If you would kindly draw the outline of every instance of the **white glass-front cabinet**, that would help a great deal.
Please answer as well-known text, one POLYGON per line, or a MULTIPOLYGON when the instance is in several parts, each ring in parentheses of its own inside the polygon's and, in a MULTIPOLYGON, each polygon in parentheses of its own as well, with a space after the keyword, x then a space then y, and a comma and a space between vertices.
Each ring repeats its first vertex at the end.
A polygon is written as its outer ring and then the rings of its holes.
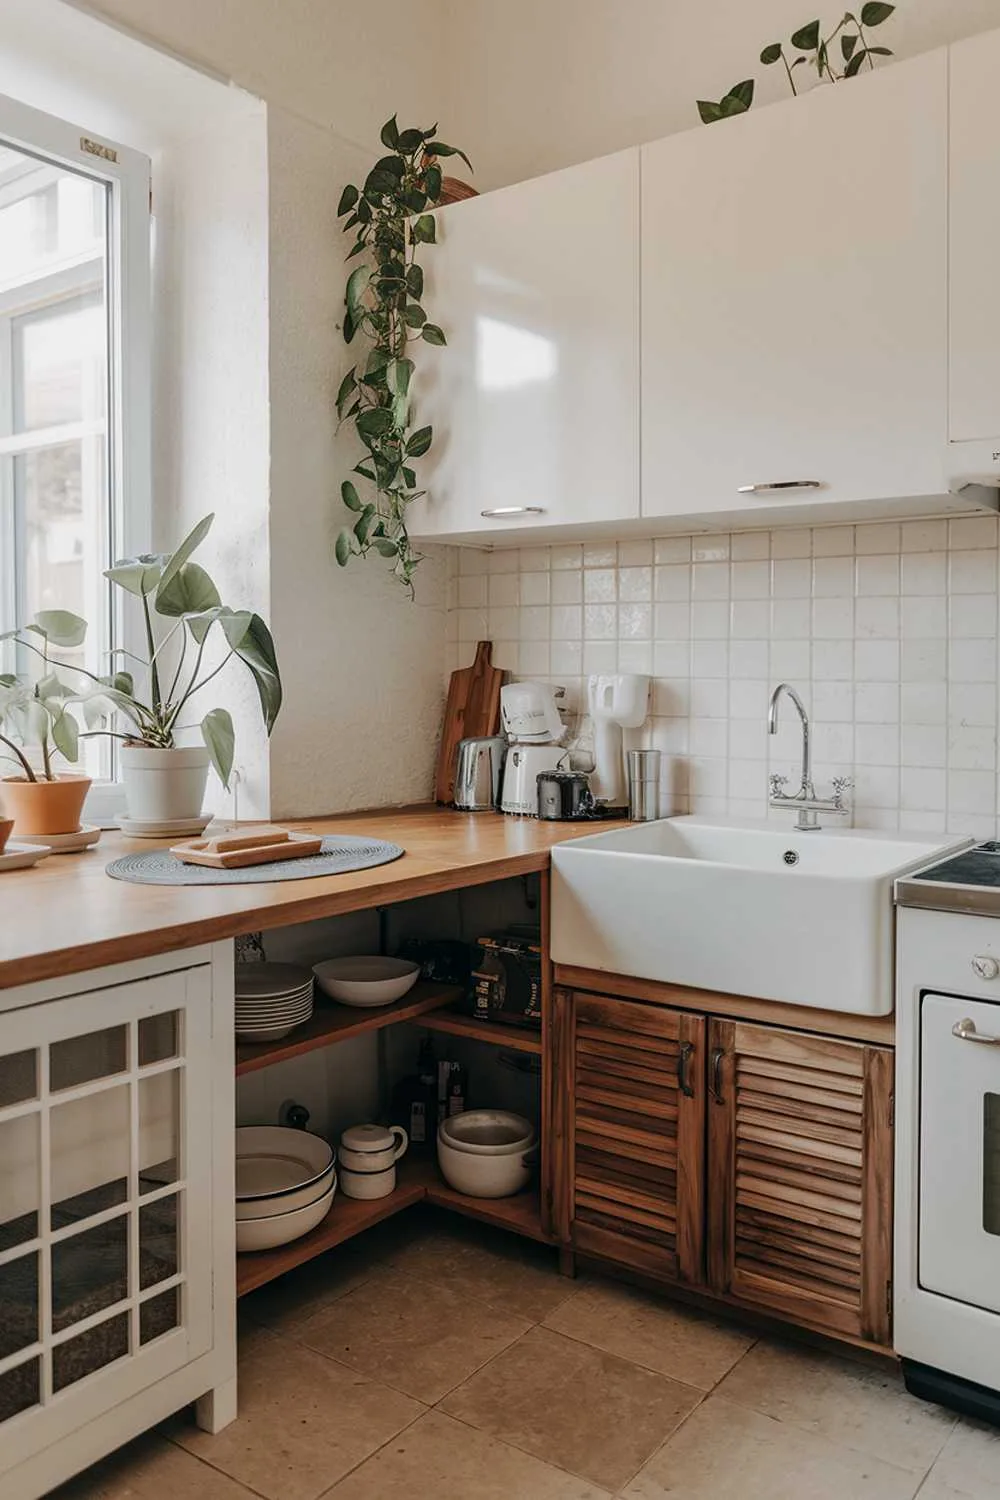
POLYGON ((97 988, 38 986, 0 996, 18 1007, 0 1012, 0 1492, 9 1500, 36 1495, 172 1410, 233 1378, 231 1348, 233 1254, 217 1263, 220 1246, 232 1242, 232 1015, 224 964, 203 960, 156 975, 147 964, 105 971, 97 988), (229 1081, 220 1076, 223 1055, 229 1056, 229 1081), (228 1148, 222 1127, 229 1106, 228 1148))
POLYGON ((569 524, 621 522, 639 516, 639 153, 637 148, 459 203, 438 212, 438 243, 424 259, 427 278, 424 302, 430 319, 446 327, 448 348, 426 350, 415 389, 420 422, 434 425, 435 441, 420 474, 430 493, 408 513, 414 536, 498 541, 569 524))
POLYGON ((998 272, 998 244, 1000 240, 1000 128, 997 117, 997 80, 1000 67, 1000 31, 960 42, 950 49, 950 316, 951 322, 949 435, 952 465, 959 475, 1000 480, 1000 276, 998 272))
POLYGON ((738 118, 662 140, 642 149, 642 507, 644 517, 772 514, 783 507, 927 497, 947 491, 945 426, 947 406, 947 52, 941 50, 738 118))

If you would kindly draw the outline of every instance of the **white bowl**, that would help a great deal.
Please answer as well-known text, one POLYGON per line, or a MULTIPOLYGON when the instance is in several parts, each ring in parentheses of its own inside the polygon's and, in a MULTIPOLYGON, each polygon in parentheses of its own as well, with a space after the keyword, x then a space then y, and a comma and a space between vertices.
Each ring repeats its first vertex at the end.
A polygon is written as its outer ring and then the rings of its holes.
POLYGON ((464 1112, 443 1120, 439 1128, 439 1134, 452 1149, 476 1156, 504 1156, 528 1150, 536 1144, 537 1132, 529 1120, 511 1112, 496 1110, 477 1110, 464 1112))
POLYGON ((282 1212, 281 1198, 315 1184, 328 1173, 334 1161, 333 1147, 317 1135, 290 1127, 272 1126, 250 1126, 236 1129, 236 1197, 238 1201, 270 1199, 275 1203, 275 1212, 282 1212))
POLYGON ((450 1145, 439 1129, 438 1138, 438 1160, 441 1171, 449 1185, 457 1191, 471 1197, 492 1199, 512 1196, 527 1187, 531 1179, 536 1151, 534 1142, 520 1151, 499 1155, 480 1155, 457 1149, 450 1145))
POLYGON ((271 1215, 265 1218, 236 1221, 236 1248, 239 1253, 272 1249, 291 1242, 312 1230, 325 1218, 332 1205, 336 1190, 336 1178, 334 1177, 329 1191, 313 1203, 290 1212, 271 1215))
POLYGON ((376 955, 367 955, 331 959, 314 966, 313 972, 320 987, 326 994, 343 1004, 363 1008, 387 1005, 404 996, 415 984, 420 972, 419 964, 402 959, 376 955))
POLYGON ((239 1199, 236 1203, 236 1222, 257 1221, 293 1212, 299 1209, 308 1207, 327 1195, 332 1187, 341 1185, 332 1162, 328 1169, 313 1182, 283 1194, 239 1199))

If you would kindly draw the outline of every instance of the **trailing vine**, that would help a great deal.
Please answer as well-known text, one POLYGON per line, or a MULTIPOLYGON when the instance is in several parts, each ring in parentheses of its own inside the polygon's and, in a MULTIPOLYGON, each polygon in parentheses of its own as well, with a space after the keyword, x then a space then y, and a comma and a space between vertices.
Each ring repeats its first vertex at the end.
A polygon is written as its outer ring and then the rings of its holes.
POLYGON ((443 175, 437 158, 457 155, 471 167, 466 154, 436 138, 436 128, 399 130, 395 115, 381 128, 380 139, 389 152, 375 163, 360 189, 352 183, 344 187, 337 210, 345 233, 356 233, 348 258, 363 257, 351 271, 346 284, 343 332, 347 345, 357 338, 370 346, 341 381, 336 402, 339 420, 353 425, 367 453, 352 471, 371 486, 365 499, 352 479, 343 481, 340 497, 357 519, 338 533, 335 556, 341 566, 372 551, 392 562, 394 574, 413 596, 413 574, 421 558, 411 545, 406 524, 406 508, 426 491, 419 489, 414 462, 426 455, 433 441, 432 426, 415 427, 410 392, 415 366, 408 351, 416 340, 436 347, 447 344, 442 328, 429 321, 421 304, 425 275, 417 257, 421 247, 436 242, 436 220, 431 210, 442 201, 443 175))

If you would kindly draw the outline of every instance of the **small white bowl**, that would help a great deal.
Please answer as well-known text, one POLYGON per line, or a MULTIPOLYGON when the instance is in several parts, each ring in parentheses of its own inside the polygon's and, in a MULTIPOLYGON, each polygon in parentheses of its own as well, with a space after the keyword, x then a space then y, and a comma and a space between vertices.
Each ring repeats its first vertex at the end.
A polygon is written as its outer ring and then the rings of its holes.
POLYGON ((480 1155, 457 1149, 451 1145, 438 1129, 438 1160, 441 1171, 449 1185, 457 1191, 471 1197, 491 1199, 512 1196, 527 1187, 531 1180, 536 1152, 534 1142, 520 1150, 501 1155, 480 1155))
POLYGON ((329 1191, 313 1203, 290 1212, 275 1214, 265 1218, 236 1221, 236 1248, 238 1253, 272 1249, 291 1242, 312 1230, 324 1219, 332 1206, 336 1190, 336 1177, 334 1176, 329 1191))
POLYGON ((389 1004, 403 997, 417 981, 420 971, 418 964, 402 959, 376 955, 366 955, 331 959, 314 966, 313 972, 320 987, 327 995, 341 1003, 360 1008, 373 1008, 389 1004))
POLYGON ((537 1139, 537 1132, 529 1120, 511 1112, 496 1110, 474 1110, 446 1118, 439 1127, 439 1136, 454 1150, 477 1156, 503 1156, 525 1151, 534 1146, 537 1139))

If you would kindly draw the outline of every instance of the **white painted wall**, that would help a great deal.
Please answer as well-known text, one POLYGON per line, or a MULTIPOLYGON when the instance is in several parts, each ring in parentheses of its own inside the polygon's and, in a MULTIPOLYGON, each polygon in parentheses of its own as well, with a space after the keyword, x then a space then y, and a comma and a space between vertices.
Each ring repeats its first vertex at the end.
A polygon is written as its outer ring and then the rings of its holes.
MULTIPOLYGON (((698 125, 696 98, 718 99, 735 82, 753 75, 761 103, 784 97, 788 89, 780 65, 767 69, 758 64, 760 50, 820 14, 833 20, 843 11, 834 0, 816 7, 798 0, 548 0, 447 0, 448 90, 441 112, 451 139, 464 147, 473 158, 479 188, 496 187, 698 125)), ((901 57, 1000 25, 1000 0, 898 0, 898 8, 879 36, 901 57)))

